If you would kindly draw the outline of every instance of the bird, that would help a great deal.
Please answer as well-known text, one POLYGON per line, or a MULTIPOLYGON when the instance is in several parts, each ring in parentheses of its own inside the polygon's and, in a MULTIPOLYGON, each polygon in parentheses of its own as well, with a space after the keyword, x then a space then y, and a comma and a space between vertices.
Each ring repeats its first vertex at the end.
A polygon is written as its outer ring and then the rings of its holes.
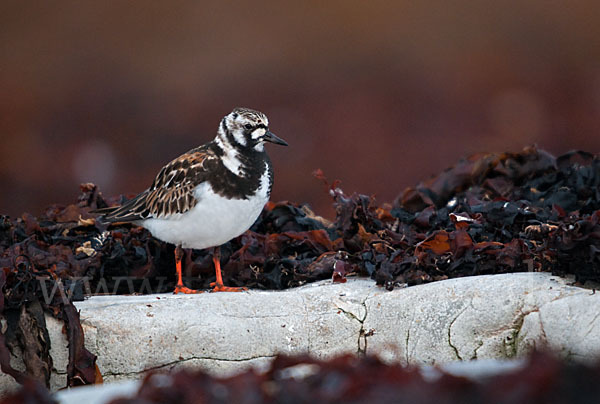
POLYGON ((213 292, 236 292, 248 289, 240 287, 228 287, 223 284, 220 263, 220 246, 242 234, 253 225, 269 199, 273 184, 273 168, 264 146, 268 143, 288 146, 287 142, 269 130, 269 120, 264 113, 252 109, 239 107, 234 109, 221 120, 215 137, 212 141, 190 150, 171 161, 159 171, 150 187, 121 205, 94 210, 100 215, 96 218, 104 223, 131 222, 149 230, 153 237, 176 246, 174 251, 177 279, 174 293, 194 294, 203 292, 184 286, 182 279, 182 267, 183 249, 204 249, 211 248, 216 277, 216 281, 210 284, 213 292))

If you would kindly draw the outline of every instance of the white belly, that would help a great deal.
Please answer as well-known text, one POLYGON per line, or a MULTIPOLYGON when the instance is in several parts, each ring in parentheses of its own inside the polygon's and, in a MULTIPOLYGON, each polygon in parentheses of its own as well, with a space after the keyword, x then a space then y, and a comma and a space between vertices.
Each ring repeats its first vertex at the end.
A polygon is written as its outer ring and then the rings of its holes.
POLYGON ((185 248, 202 249, 221 245, 245 232, 256 221, 268 199, 269 186, 268 176, 265 175, 261 180, 261 186, 254 196, 247 199, 226 199, 214 193, 208 183, 203 183, 196 188, 195 192, 198 203, 188 212, 161 219, 147 219, 139 223, 149 230, 153 236, 159 239, 176 245, 180 244, 185 248))

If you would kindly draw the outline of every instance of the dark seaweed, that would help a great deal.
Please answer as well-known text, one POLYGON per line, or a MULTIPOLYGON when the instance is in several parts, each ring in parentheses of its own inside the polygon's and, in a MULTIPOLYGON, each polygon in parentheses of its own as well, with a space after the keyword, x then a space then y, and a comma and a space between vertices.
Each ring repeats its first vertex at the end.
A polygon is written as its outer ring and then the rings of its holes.
MULTIPOLYGON (((556 275, 574 275, 576 282, 600 281, 600 157, 576 150, 556 158, 541 149, 530 147, 519 153, 493 153, 476 155, 462 160, 439 175, 401 193, 393 204, 378 205, 373 197, 359 194, 346 195, 336 182, 329 184, 320 170, 314 175, 326 184, 336 210, 335 221, 329 221, 315 214, 306 206, 288 202, 269 203, 251 230, 222 246, 222 265, 225 284, 260 289, 283 289, 322 279, 344 282, 348 276, 367 276, 390 290, 399 284, 412 285, 455 277, 525 271, 549 271, 556 275)), ((92 383, 99 379, 94 356, 85 349, 80 323, 72 301, 97 293, 154 293, 172 291, 175 281, 173 246, 156 240, 144 229, 129 223, 115 223, 108 226, 96 221, 90 211, 122 202, 123 196, 105 200, 94 184, 83 184, 77 204, 50 207, 42 217, 36 218, 26 213, 14 220, 0 216, 0 279, 3 293, 0 308, 10 321, 7 335, 0 336, 0 361, 3 370, 22 382, 26 376, 11 368, 6 359, 8 343, 25 339, 11 337, 10 330, 16 330, 33 340, 43 334, 46 325, 37 323, 28 331, 15 328, 24 306, 37 302, 45 312, 66 320, 70 359, 68 370, 69 385, 92 383), (55 294, 48 299, 48 290, 56 290, 55 294)), ((211 251, 187 251, 184 272, 188 286, 203 289, 215 280, 211 251)), ((42 348, 28 365, 38 368, 51 365, 42 348)))

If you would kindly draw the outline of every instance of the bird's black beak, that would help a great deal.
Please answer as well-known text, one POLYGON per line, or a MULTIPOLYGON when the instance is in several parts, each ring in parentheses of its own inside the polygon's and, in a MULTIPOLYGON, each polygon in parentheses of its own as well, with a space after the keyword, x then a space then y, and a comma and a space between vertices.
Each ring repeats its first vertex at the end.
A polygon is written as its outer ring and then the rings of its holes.
POLYGON ((274 134, 273 132, 267 131, 263 137, 263 140, 269 142, 285 146, 288 146, 288 143, 274 134))

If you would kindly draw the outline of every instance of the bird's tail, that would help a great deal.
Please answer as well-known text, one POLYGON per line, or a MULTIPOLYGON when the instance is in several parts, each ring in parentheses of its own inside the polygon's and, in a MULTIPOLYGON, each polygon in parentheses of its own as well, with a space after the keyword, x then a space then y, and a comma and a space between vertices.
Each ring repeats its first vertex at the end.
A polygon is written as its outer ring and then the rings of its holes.
POLYGON ((100 215, 96 219, 97 221, 105 223, 128 222, 134 222, 142 219, 139 214, 135 214, 129 211, 123 206, 117 206, 113 207, 108 207, 89 211, 91 213, 100 215))

